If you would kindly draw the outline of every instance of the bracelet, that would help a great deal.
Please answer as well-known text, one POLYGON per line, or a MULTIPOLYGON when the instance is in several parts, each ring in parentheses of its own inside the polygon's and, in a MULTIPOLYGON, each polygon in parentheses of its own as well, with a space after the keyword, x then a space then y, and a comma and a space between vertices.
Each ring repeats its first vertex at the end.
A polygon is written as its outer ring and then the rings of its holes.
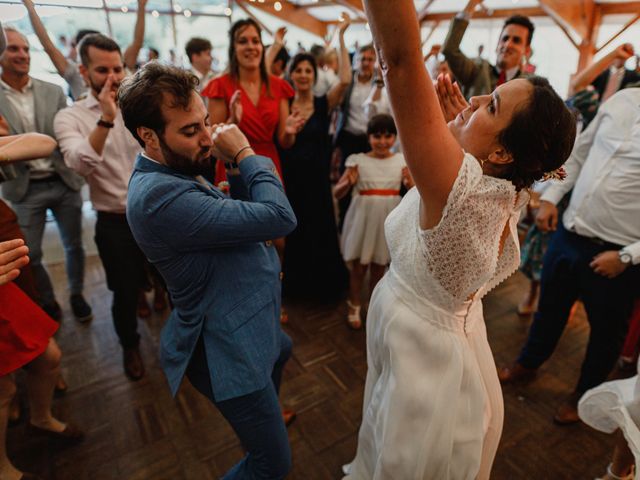
POLYGON ((250 145, 245 145, 247 146, 242 147, 235 155, 232 163, 236 164, 237 167, 237 159, 240 154, 244 151, 252 148, 250 145))

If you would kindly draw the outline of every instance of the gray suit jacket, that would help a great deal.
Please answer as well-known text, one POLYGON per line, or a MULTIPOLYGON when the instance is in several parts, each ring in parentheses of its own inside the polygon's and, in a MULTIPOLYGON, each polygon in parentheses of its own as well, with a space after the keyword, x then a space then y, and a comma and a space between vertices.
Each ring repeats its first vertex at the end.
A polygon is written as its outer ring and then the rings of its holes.
MULTIPOLYGON (((32 78, 35 114, 36 132, 55 137, 53 126, 53 121, 56 113, 67 106, 65 95, 60 87, 51 83, 32 78)), ((6 176, 10 178, 15 177, 2 183, 2 195, 11 202, 20 202, 24 197, 29 187, 30 172, 26 163, 18 162, 9 166, 15 170, 6 176)), ((57 148, 48 158, 53 162, 54 169, 69 188, 75 191, 79 191, 85 181, 65 165, 62 154, 57 148)), ((0 88, 0 113, 8 122, 11 134, 18 134, 25 133, 21 119, 12 107, 3 90, 0 88)))
MULTIPOLYGON (((456 17, 451 22, 449 31, 445 40, 443 47, 443 53, 453 74, 461 86, 463 94, 467 98, 474 96, 490 94, 495 88, 499 77, 499 73, 495 67, 485 60, 473 60, 467 57, 460 49, 460 44, 470 21, 456 17)), ((520 71, 515 77, 524 76, 520 71)))

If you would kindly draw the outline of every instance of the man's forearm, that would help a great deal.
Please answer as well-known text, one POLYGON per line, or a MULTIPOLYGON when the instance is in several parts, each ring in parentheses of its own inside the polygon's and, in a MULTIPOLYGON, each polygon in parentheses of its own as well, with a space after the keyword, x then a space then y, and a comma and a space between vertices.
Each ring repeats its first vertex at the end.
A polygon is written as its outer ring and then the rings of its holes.
POLYGON ((102 126, 97 125, 90 134, 88 139, 91 146, 96 153, 101 156, 103 152, 106 141, 109 134, 110 129, 102 126))

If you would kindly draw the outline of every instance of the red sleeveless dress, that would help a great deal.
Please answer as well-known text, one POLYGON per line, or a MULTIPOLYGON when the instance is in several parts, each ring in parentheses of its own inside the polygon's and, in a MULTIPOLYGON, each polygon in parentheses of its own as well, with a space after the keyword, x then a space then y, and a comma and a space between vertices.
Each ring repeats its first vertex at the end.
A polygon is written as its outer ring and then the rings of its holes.
POLYGON ((44 352, 50 339, 57 330, 59 325, 53 320, 20 289, 12 281, 4 285, 0 285, 0 376, 8 374, 32 361, 44 352))

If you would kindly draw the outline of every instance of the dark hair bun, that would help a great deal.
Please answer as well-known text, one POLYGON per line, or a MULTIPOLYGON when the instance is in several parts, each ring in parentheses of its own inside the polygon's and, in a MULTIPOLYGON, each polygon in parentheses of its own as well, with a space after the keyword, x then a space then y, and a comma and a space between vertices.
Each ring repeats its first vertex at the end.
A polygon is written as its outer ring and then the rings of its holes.
POLYGON ((534 181, 541 179, 544 174, 560 167, 570 156, 576 138, 576 126, 575 119, 563 101, 545 78, 536 76, 526 78, 533 85, 533 91, 527 105, 515 112, 511 124, 500 133, 499 140, 502 146, 513 156, 514 160, 506 177, 519 189, 530 187, 534 181))

